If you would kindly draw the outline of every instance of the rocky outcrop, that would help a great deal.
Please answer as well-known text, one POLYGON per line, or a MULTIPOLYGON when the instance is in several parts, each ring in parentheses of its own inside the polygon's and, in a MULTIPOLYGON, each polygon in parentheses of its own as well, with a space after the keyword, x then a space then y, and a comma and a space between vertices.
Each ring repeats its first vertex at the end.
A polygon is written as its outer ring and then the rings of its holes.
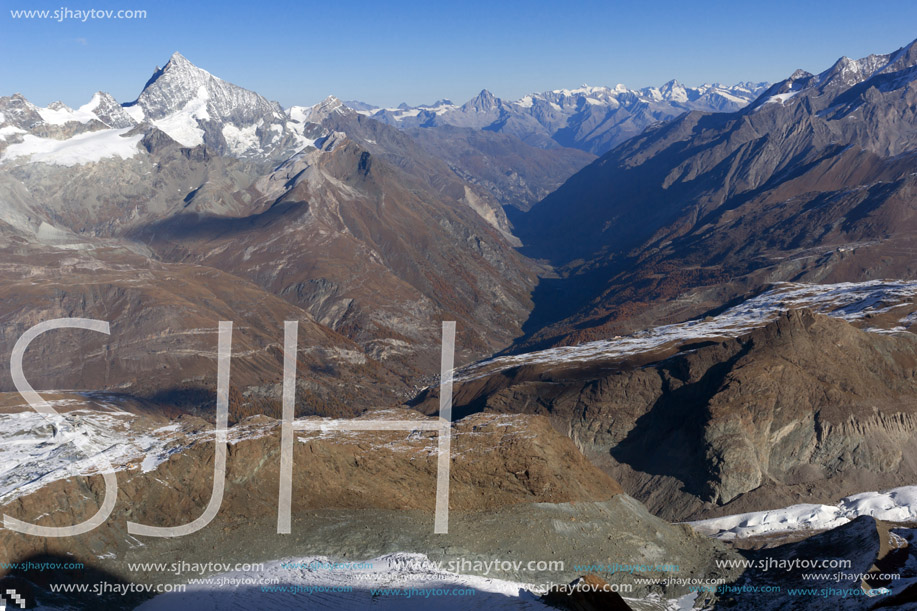
POLYGON ((556 587, 543 596, 543 600, 556 608, 572 611, 631 611, 631 608, 618 593, 611 590, 609 584, 594 574, 588 574, 563 587, 556 587))
POLYGON ((917 390, 917 339, 909 333, 883 334, 862 331, 844 321, 794 309, 767 325, 734 340, 701 342, 682 346, 680 354, 647 364, 636 362, 562 363, 518 367, 456 387, 456 409, 462 413, 480 411, 537 413, 549 416, 558 429, 568 433, 589 456, 620 480, 627 491, 648 504, 652 510, 671 519, 736 512, 743 508, 830 498, 917 478, 917 465, 912 458, 917 442, 917 413, 912 398, 917 390))

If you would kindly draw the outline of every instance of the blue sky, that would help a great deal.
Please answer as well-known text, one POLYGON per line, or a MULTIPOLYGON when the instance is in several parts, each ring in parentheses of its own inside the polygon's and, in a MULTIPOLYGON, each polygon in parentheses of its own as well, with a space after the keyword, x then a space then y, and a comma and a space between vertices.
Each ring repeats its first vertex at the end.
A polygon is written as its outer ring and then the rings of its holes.
POLYGON ((581 85, 658 85, 674 77, 687 84, 781 79, 797 68, 820 72, 841 55, 856 57, 893 50, 917 38, 917 2, 896 0, 867 4, 862 2, 756 1, 559 2, 499 0, 450 2, 362 1, 237 2, 121 0, 1 0, 0 27, 0 96, 18 92, 43 105, 59 98, 73 107, 86 102, 98 88, 112 93, 120 102, 134 99, 157 64, 163 64, 178 49, 194 63, 216 75, 288 105, 314 103, 329 94, 384 105, 431 102, 443 96, 462 103, 484 87, 510 100, 529 92, 581 85), (70 21, 12 19, 10 9, 144 9, 147 19, 70 21))

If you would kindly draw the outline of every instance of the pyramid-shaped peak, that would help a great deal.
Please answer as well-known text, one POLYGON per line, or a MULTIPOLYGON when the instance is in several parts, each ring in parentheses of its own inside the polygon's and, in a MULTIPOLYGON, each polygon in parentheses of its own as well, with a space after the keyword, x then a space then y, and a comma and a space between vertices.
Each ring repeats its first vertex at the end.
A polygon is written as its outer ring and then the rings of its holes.
POLYGON ((495 108, 500 104, 500 100, 487 89, 483 89, 477 96, 465 104, 465 108, 472 109, 479 111, 486 111, 495 108))
POLYGON ((269 123, 283 114, 278 104, 269 101, 256 93, 223 80, 196 66, 180 53, 176 51, 163 68, 155 72, 144 87, 136 101, 125 106, 140 105, 147 119, 155 121, 179 112, 186 114, 195 121, 231 121, 236 126, 243 125, 263 119, 269 123))
POLYGON ((167 62, 167 66, 171 65, 176 66, 180 66, 184 65, 188 66, 195 67, 193 63, 184 56, 178 51, 175 51, 170 57, 169 61, 167 62))
POLYGON ((166 73, 174 71, 185 73, 194 72, 198 73, 202 76, 213 76, 208 72, 200 68, 194 64, 179 52, 175 51, 172 55, 166 65, 158 72, 162 73, 166 73))

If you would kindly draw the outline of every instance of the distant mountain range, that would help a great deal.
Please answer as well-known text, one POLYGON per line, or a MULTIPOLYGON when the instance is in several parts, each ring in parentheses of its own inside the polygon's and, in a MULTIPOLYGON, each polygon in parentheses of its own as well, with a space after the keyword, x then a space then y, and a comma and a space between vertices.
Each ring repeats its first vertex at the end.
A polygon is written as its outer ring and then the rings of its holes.
POLYGON ((389 124, 407 127, 430 127, 447 126, 466 127, 514 135, 527 143, 546 148, 560 146, 576 148, 595 154, 602 154, 655 123, 669 120, 687 111, 732 112, 742 108, 754 100, 769 84, 745 82, 730 86, 717 84, 687 87, 673 80, 658 88, 630 89, 620 84, 613 88, 583 86, 576 89, 561 89, 528 95, 516 101, 501 100, 485 89, 474 98, 459 106, 448 100, 441 100, 431 105, 413 107, 403 104, 396 108, 379 108, 360 102, 353 103, 355 110, 389 124))
MULTIPOLYGON (((108 93, 97 92, 88 104, 73 110, 59 101, 41 109, 19 95, 0 99, 0 138, 5 140, 24 131, 30 133, 42 127, 83 123, 89 130, 98 128, 127 129, 142 124, 151 124, 185 147, 204 145, 215 153, 242 158, 284 158, 311 144, 322 134, 308 127, 334 108, 347 107, 358 113, 401 128, 444 126, 464 127, 515 136, 528 144, 542 148, 571 147, 599 155, 650 126, 691 110, 718 112, 734 111, 750 103, 767 87, 766 83, 741 83, 729 87, 716 84, 690 88, 673 80, 659 88, 629 89, 622 85, 559 90, 529 95, 517 101, 503 101, 486 90, 459 107, 446 99, 429 106, 384 109, 356 101, 340 104, 333 96, 313 106, 294 106, 286 109, 256 93, 227 82, 198 67, 176 51, 163 68, 157 68, 135 101, 120 104, 108 93)), ((27 155, 28 147, 9 152, 6 157, 27 155)))

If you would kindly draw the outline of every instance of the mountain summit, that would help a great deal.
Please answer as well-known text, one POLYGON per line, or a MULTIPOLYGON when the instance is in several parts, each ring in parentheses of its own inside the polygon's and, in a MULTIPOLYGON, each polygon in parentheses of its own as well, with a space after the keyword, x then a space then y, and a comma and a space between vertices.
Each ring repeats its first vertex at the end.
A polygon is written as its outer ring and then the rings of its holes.
POLYGON ((185 147, 204 145, 222 154, 229 154, 240 157, 282 157, 307 144, 300 127, 288 124, 288 119, 279 103, 270 101, 256 93, 223 80, 196 66, 177 51, 164 67, 155 71, 136 100, 125 105, 125 109, 138 121, 147 120, 185 147))

